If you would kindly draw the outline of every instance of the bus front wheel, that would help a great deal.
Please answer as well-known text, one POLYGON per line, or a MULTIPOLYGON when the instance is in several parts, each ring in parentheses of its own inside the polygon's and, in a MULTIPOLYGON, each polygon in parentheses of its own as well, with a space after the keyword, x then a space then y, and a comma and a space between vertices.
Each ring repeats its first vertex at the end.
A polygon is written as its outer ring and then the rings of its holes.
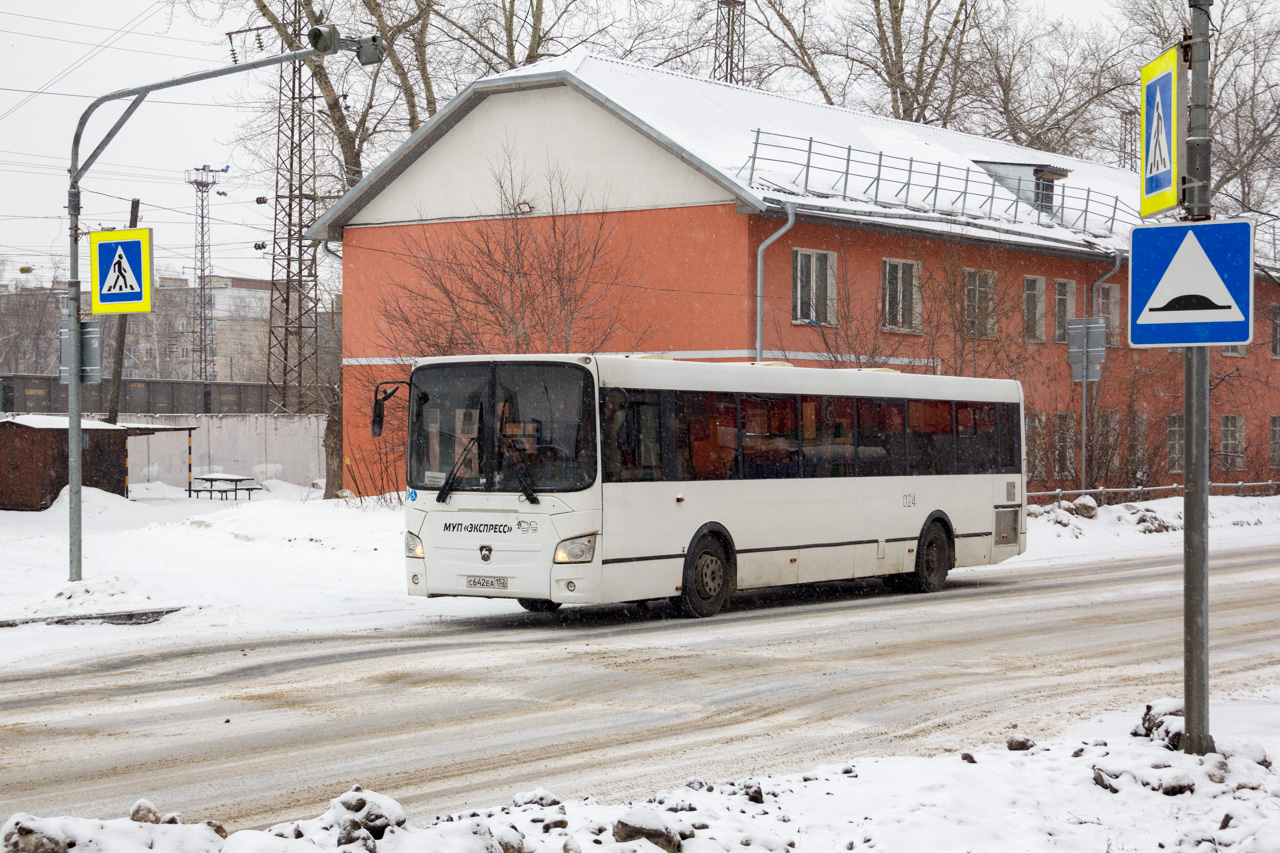
POLYGON ((520 606, 528 611, 538 613, 549 613, 561 608, 561 603, 543 599, 538 599, 518 598, 517 601, 520 606))
POLYGON ((686 558, 681 594, 677 600, 685 615, 693 617, 710 617, 723 607, 727 594, 729 577, 729 562, 723 546, 717 539, 704 535, 691 549, 686 558))

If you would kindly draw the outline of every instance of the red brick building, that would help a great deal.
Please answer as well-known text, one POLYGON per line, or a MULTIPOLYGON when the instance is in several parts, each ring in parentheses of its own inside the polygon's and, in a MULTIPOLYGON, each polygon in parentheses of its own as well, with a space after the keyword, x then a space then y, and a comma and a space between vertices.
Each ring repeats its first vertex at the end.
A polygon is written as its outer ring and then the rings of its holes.
MULTIPOLYGON (((366 429, 372 383, 402 376, 411 358, 448 351, 581 350, 664 352, 681 359, 779 359, 838 367, 872 367, 1020 379, 1027 391, 1029 488, 1078 487, 1081 393, 1066 364, 1066 320, 1087 315, 1109 318, 1108 359, 1088 401, 1089 485, 1163 484, 1181 481, 1182 356, 1176 352, 1127 348, 1127 253, 1139 179, 1129 171, 932 127, 889 120, 736 86, 578 53, 478 81, 462 92, 318 221, 310 235, 343 245, 346 487, 365 493, 399 488, 399 464, 393 445, 371 446, 366 429), (518 302, 536 270, 574 270, 583 288, 561 303, 518 302), (433 284, 484 292, 464 307, 426 295, 433 284), (525 256, 543 252, 541 268, 525 256)), ((1274 276, 1274 245, 1259 244, 1254 343, 1211 353, 1213 480, 1273 479, 1280 474, 1280 286, 1274 276)), ((557 273, 537 273, 544 294, 557 273)))

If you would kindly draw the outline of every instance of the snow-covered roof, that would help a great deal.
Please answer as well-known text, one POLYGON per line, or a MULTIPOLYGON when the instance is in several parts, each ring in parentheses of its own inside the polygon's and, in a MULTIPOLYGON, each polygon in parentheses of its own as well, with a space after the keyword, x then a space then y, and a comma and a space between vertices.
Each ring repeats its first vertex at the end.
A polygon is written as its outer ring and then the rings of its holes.
MULTIPOLYGON (((64 415, 29 415, 22 415, 0 416, 0 424, 10 423, 34 429, 48 429, 65 430, 69 429, 69 418, 64 415)), ((81 424, 81 430, 126 430, 125 426, 112 424, 96 420, 82 419, 81 424)))
POLYGON ((563 56, 477 80, 448 104, 316 222, 309 236, 340 241, 342 227, 441 136, 492 93, 557 85, 574 88, 721 185, 748 206, 765 213, 793 202, 801 214, 839 220, 889 222, 899 227, 996 238, 1002 241, 1090 252, 1127 251, 1128 231, 1137 221, 1137 175, 1127 170, 927 125, 899 121, 783 95, 575 51, 563 56), (1037 194, 1037 175, 1053 179, 1065 172, 1067 177, 1052 181, 1053 199, 1037 194))

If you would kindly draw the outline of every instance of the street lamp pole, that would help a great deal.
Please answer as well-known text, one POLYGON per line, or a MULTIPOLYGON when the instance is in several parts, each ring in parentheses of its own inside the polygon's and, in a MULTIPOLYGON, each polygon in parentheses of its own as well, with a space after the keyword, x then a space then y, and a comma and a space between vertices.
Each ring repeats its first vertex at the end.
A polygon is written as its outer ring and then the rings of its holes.
POLYGON ((355 51, 361 64, 374 64, 382 59, 383 49, 378 35, 357 39, 343 39, 334 25, 312 27, 307 36, 312 48, 264 58, 243 64, 195 73, 138 87, 121 90, 99 97, 86 108, 77 125, 72 143, 68 200, 70 257, 66 312, 69 339, 68 392, 68 492, 70 544, 69 548, 70 582, 81 581, 82 523, 82 410, 80 369, 81 351, 80 290, 78 249, 80 202, 80 181, 124 125, 152 92, 291 62, 332 54, 342 50, 355 51), (80 145, 87 122, 97 108, 106 103, 127 98, 133 100, 81 165, 79 161, 80 145))

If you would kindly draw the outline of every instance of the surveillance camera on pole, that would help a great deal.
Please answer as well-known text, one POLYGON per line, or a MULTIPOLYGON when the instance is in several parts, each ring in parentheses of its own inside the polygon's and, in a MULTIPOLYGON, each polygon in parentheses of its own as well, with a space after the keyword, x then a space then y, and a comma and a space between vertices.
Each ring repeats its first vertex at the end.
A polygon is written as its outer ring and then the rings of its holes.
POLYGON ((341 47, 341 39, 337 26, 332 24, 314 26, 309 30, 307 38, 311 48, 321 55, 330 55, 336 53, 341 47))

